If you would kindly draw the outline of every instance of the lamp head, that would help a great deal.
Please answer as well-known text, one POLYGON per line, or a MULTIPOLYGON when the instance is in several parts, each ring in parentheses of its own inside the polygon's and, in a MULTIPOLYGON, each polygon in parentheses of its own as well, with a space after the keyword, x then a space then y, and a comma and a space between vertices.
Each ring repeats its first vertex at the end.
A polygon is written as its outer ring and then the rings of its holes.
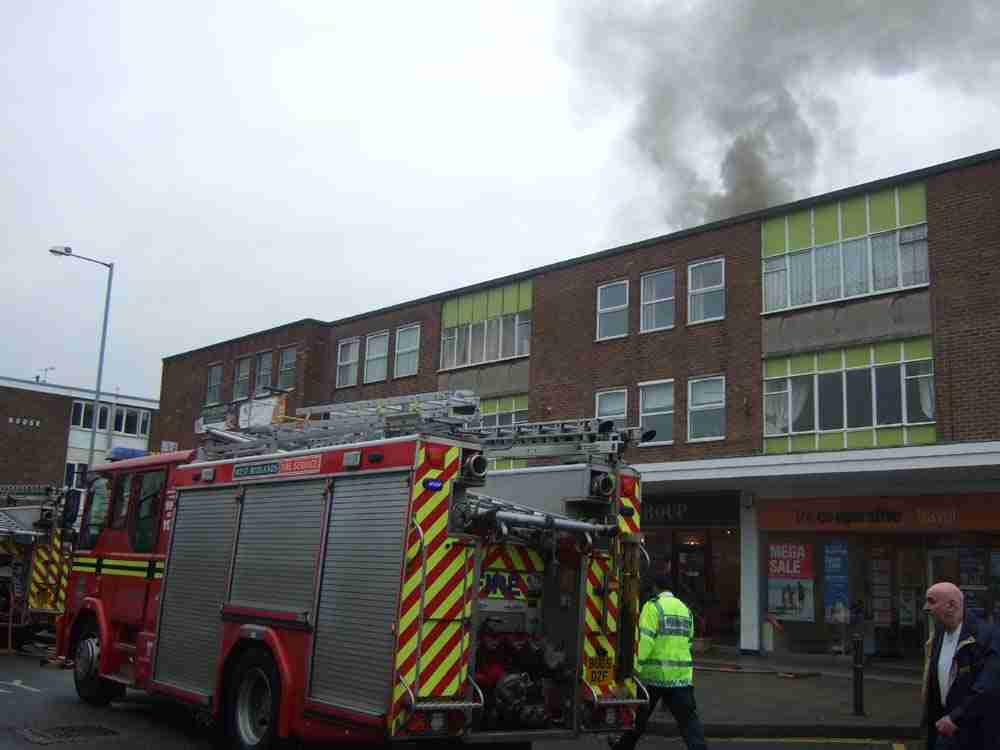
POLYGON ((68 246, 54 246, 49 248, 49 252, 55 255, 63 256, 72 255, 72 248, 68 246))

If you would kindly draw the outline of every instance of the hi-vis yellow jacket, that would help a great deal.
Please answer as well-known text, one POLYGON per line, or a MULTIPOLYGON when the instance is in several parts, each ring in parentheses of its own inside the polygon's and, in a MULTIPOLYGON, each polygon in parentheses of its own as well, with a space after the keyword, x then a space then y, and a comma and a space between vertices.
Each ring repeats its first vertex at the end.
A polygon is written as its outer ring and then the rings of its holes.
POLYGON ((640 615, 640 635, 638 655, 639 677, 647 684, 657 687, 687 687, 693 685, 693 664, 691 652, 691 644, 694 634, 693 618, 687 606, 670 592, 664 592, 645 604, 640 615))

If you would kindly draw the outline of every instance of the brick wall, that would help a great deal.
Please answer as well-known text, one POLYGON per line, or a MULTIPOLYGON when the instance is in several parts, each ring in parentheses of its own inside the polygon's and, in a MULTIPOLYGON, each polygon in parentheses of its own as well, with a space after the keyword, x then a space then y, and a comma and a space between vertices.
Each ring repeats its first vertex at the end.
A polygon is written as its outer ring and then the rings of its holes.
POLYGON ((1000 251, 1000 162, 994 161, 934 176, 928 180, 928 231, 936 374, 937 422, 940 441, 969 441, 996 440, 1000 435, 1000 251))
MULTIPOLYGON (((222 402, 232 401, 237 359, 268 351, 272 352, 272 383, 277 386, 280 350, 296 346, 296 379, 294 391, 288 398, 288 413, 293 415, 299 406, 317 402, 322 384, 328 381, 328 326, 317 321, 306 320, 164 359, 162 373, 159 415, 151 444, 152 449, 159 450, 161 439, 176 441, 182 449, 195 446, 194 424, 205 404, 209 366, 223 364, 222 402)), ((251 392, 256 378, 254 357, 251 367, 251 392)))
POLYGON ((629 425, 639 422, 638 382, 674 378, 674 446, 635 449, 627 458, 634 463, 750 454, 761 450, 762 438, 761 414, 760 225, 755 220, 544 273, 534 279, 534 325, 531 362, 531 419, 540 420, 593 416, 595 409, 595 391, 624 386, 628 389, 629 425), (726 378, 726 440, 708 443, 687 443, 687 383, 691 377, 724 374, 726 378), (687 326, 687 266, 689 262, 725 256, 726 320, 687 326), (671 330, 640 334, 641 274, 666 268, 675 270, 675 327, 671 330), (625 278, 629 280, 629 334, 626 338, 596 342, 596 297, 598 285, 625 278))
POLYGON ((413 394, 438 390, 437 370, 439 366, 441 305, 439 301, 409 306, 330 327, 328 348, 330 353, 329 376, 316 392, 320 395, 316 403, 344 402, 413 394), (420 343, 418 371, 416 375, 399 378, 394 377, 394 361, 397 329, 416 323, 420 324, 420 343), (364 384, 364 366, 367 335, 387 331, 389 335, 387 379, 380 382, 364 384), (359 339, 357 386, 336 388, 338 343, 355 337, 359 339))
POLYGON ((64 482, 68 434, 70 426, 73 399, 69 397, 0 386, 0 483, 55 483, 58 487, 64 482), (16 424, 20 420, 28 420, 30 424, 16 424), (32 420, 40 422, 38 426, 31 425, 32 420))

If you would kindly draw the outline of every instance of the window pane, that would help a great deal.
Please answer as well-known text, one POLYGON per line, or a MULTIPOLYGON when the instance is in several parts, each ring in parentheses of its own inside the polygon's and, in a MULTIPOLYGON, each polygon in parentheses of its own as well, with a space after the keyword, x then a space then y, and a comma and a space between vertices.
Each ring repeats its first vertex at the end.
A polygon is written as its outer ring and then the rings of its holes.
POLYGON ((912 423, 934 421, 935 416, 934 399, 934 378, 930 375, 906 379, 907 417, 907 422, 912 423))
POLYGON ((932 363, 930 360, 925 361, 911 362, 906 364, 906 377, 914 377, 932 374, 933 370, 932 363))
POLYGON ((125 432, 134 435, 138 433, 138 411, 130 409, 126 411, 125 426, 125 432))
POLYGON ((852 296, 869 292, 868 283, 867 240, 863 239, 845 241, 842 245, 844 268, 844 290, 845 296, 852 296))
POLYGON ((599 288, 598 293, 599 309, 604 310, 612 307, 623 306, 627 304, 627 284, 622 282, 599 288))
POLYGON ((664 383, 655 385, 643 386, 640 388, 641 410, 644 413, 658 411, 672 410, 674 401, 673 396, 673 383, 664 383))
POLYGON ((92 486, 92 497, 86 527, 81 529, 80 549, 91 549, 95 545, 101 529, 106 525, 109 505, 108 480, 104 478, 98 478, 92 486))
POLYGON ((661 300, 674 297, 674 272, 671 270, 664 271, 647 275, 642 278, 642 301, 647 302, 657 300, 661 300))
POLYGON ((820 430, 843 429, 843 374, 839 373, 822 374, 818 376, 820 430))
POLYGON ((72 407, 71 422, 73 426, 81 426, 82 422, 83 408, 83 404, 79 402, 74 402, 72 407))
POLYGON ((627 396, 625 391, 616 391, 607 393, 599 394, 597 398, 597 417, 604 419, 614 419, 616 424, 620 426, 624 425, 627 405, 627 396))
POLYGON ((114 499, 111 518, 113 528, 123 528, 127 512, 129 500, 131 496, 133 476, 131 473, 123 476, 119 476, 115 484, 114 499))
POLYGON ((521 410, 513 412, 514 420, 514 424, 523 423, 529 421, 529 414, 528 410, 521 410))
POLYGON ((497 415, 493 414, 488 415, 483 415, 482 420, 482 425, 485 427, 493 427, 497 425, 497 415))
POLYGON ((694 290, 703 289, 707 287, 722 285, 723 281, 723 263, 722 260, 691 267, 690 272, 691 288, 694 290))
POLYGON ((365 382, 377 382, 385 379, 387 374, 387 358, 382 357, 377 359, 367 361, 365 368, 365 382))
POLYGON ((784 308, 787 304, 786 294, 787 272, 787 259, 784 256, 765 260, 764 265, 765 300, 765 310, 769 311, 784 308))
POLYGON ((401 354, 398 354, 396 358, 396 364, 394 373, 395 377, 403 377, 416 374, 418 367, 418 354, 415 350, 401 354))
POLYGON ((397 343, 397 349, 409 350, 414 349, 418 346, 419 340, 419 327, 410 327, 398 330, 397 343))
POLYGON ((386 356, 388 348, 388 334, 382 334, 367 338, 366 348, 366 358, 371 359, 386 356))
POLYGON ((847 428, 872 426, 871 370, 863 369, 846 371, 847 407, 847 428))
POLYGON ((75 486, 75 473, 76 465, 73 463, 66 463, 65 465, 64 486, 71 488, 75 486))
POLYGON ((462 366, 468 364, 469 360, 469 344, 468 339, 470 326, 466 324, 457 327, 457 343, 456 366, 462 366))
POLYGON ((816 278, 816 299, 820 301, 840 298, 841 294, 840 246, 835 244, 815 248, 814 253, 814 258, 816 278))
POLYGON ((599 316, 599 323, 598 338, 605 338, 627 334, 627 327, 628 309, 623 309, 618 311, 607 313, 601 313, 599 316))
POLYGON ((792 432, 798 432, 810 431, 815 430, 813 382, 813 375, 790 378, 791 390, 791 412, 792 432))
POLYGON ((660 414, 643 415, 641 419, 641 426, 642 432, 646 432, 650 430, 654 430, 655 434, 650 442, 665 442, 673 440, 673 412, 660 414))
POLYGON ((711 292, 695 294, 691 296, 691 322, 724 317, 725 311, 725 293, 723 289, 719 289, 711 292))
POLYGON ((725 412, 724 408, 717 408, 690 412, 689 417, 691 439, 714 437, 724 437, 724 422, 725 412))
POLYGON ((786 392, 771 394, 765 396, 765 435, 779 435, 788 433, 788 397, 786 392))
POLYGON ((124 410, 119 408, 115 410, 114 430, 118 432, 124 432, 124 410))
POLYGON ((255 387, 256 392, 260 393, 265 392, 266 388, 272 385, 272 357, 270 353, 258 355, 256 364, 255 387))
POLYGON ((516 352, 515 346, 516 334, 516 315, 511 314, 503 316, 501 323, 501 357, 504 358, 515 356, 516 352))
POLYGON ((152 552, 156 544, 159 525, 159 501, 164 482, 165 472, 160 471, 143 475, 139 498, 137 506, 133 545, 134 551, 145 553, 152 552))
POLYGON ((790 305, 810 304, 813 300, 812 285, 812 262, 811 251, 807 251, 788 256, 790 277, 790 305))
POLYGON ((483 361, 484 356, 485 334, 485 321, 475 323, 471 324, 470 363, 479 363, 483 361))
POLYGON ((99 406, 98 428, 101 430, 106 430, 108 426, 109 411, 109 407, 104 405, 99 406))
POLYGON ((928 283, 929 279, 927 249, 927 240, 917 240, 901 244, 900 248, 902 279, 902 286, 928 283))
POLYGON ((871 236, 872 250, 873 282, 875 291, 895 288, 899 286, 897 274, 897 254, 896 243, 897 235, 895 231, 871 236))
POLYGON ((881 425, 886 424, 897 424, 902 422, 902 390, 900 372, 900 365, 875 367, 876 383, 876 393, 877 423, 881 425))
POLYGON ((695 406, 719 403, 724 401, 724 382, 722 378, 713 378, 710 379, 692 382, 691 387, 691 404, 695 406))
POLYGON ((518 356, 530 354, 531 324, 531 315, 528 313, 520 313, 518 316, 517 341, 517 352, 518 356))
POLYGON ((93 429, 93 403, 87 403, 84 407, 82 426, 87 429, 93 429))
POLYGON ((668 301, 656 302, 643 305, 642 312, 642 330, 646 331, 670 327, 674 325, 674 300, 666 300, 668 301))
POLYGON ((441 365, 443 369, 449 368, 455 366, 456 347, 456 328, 449 328, 445 330, 442 342, 441 365))
POLYGON ((338 387, 346 387, 356 385, 358 368, 357 363, 342 365, 338 366, 337 383, 338 387))
POLYGON ((150 417, 150 413, 143 411, 140 417, 140 434, 144 436, 149 435, 150 417))
POLYGON ((486 322, 486 361, 492 361, 500 358, 500 336, 501 318, 492 318, 486 322))

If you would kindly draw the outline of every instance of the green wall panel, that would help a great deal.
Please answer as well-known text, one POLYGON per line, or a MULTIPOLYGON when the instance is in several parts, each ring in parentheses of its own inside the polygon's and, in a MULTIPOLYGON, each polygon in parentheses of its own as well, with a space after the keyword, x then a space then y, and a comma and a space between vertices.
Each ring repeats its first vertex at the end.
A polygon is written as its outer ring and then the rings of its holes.
POLYGON ((884 364, 895 363, 901 361, 902 349, 901 342, 886 342, 875 345, 875 360, 877 364, 884 364))
POLYGON ((792 451, 795 452, 803 452, 814 451, 816 447, 816 438, 815 434, 809 434, 805 435, 796 435, 791 437, 792 451))
POLYGON ((890 189, 869 195, 870 227, 870 232, 883 231, 897 227, 896 217, 895 190, 890 189))
POLYGON ((845 350, 845 363, 847 367, 853 367, 866 366, 871 363, 870 350, 868 346, 850 348, 845 350))
POLYGON ((526 280, 519 283, 519 304, 518 311, 526 311, 532 309, 532 298, 533 284, 532 280, 526 280))
POLYGON ((527 410, 529 407, 529 399, 528 395, 514 396, 514 410, 518 411, 523 410, 527 410))
POLYGON ((763 256, 768 257, 784 253, 787 249, 786 245, 785 228, 785 217, 771 218, 764 222, 763 229, 763 256))
POLYGON ((831 433, 829 434, 819 434, 819 450, 823 451, 836 450, 844 450, 844 433, 831 433))
POLYGON ((458 323, 463 324, 472 322, 473 318, 473 298, 470 294, 459 298, 459 314, 458 323))
POLYGON ((926 221, 926 184, 922 182, 899 187, 899 203, 900 225, 907 225, 919 223, 926 221))
POLYGON ((932 357, 932 343, 929 337, 908 340, 903 343, 904 351, 904 359, 908 360, 921 359, 926 359, 932 357))
POLYGON ((452 327, 458 324, 458 316, 459 298, 452 298, 444 302, 442 310, 442 326, 446 328, 452 327))
POLYGON ((486 321, 488 309, 488 292, 484 291, 472 294, 473 303, 473 317, 472 322, 486 321))
POLYGON ((926 425, 924 426, 912 427, 908 428, 908 442, 911 444, 931 444, 936 442, 936 425, 926 425))
POLYGON ((838 370, 842 368, 842 352, 839 350, 833 351, 823 352, 818 355, 818 369, 821 371, 838 370))
POLYGON ((498 404, 497 399, 482 399, 480 402, 480 412, 483 414, 495 414, 498 410, 498 404))
POLYGON ((765 377, 782 377, 788 374, 788 358, 777 358, 775 359, 769 359, 765 361, 765 377))
POLYGON ((846 441, 848 449, 869 448, 874 447, 874 430, 867 431, 846 432, 846 441))
POLYGON ((877 431, 878 447, 889 447, 902 446, 904 443, 904 433, 903 428, 882 428, 877 431))
POLYGON ((815 355, 811 354, 803 354, 790 357, 791 373, 796 374, 815 372, 815 355))
POLYGON ((833 204, 816 208, 814 212, 814 221, 815 241, 816 245, 822 245, 837 241, 840 237, 838 223, 838 208, 837 204, 833 204))
POLYGON ((791 251, 811 247, 812 243, 811 211, 807 211, 799 212, 788 216, 789 238, 789 250, 791 251))
POLYGON ((765 452, 769 454, 789 453, 788 443, 788 439, 783 437, 778 438, 769 438, 765 440, 765 452))
POLYGON ((488 310, 487 317, 490 318, 500 317, 503 313, 503 287, 499 287, 488 290, 488 310))
POLYGON ((519 292, 517 283, 503 287, 503 314, 512 314, 518 312, 519 300, 519 292))
POLYGON ((841 238, 847 238, 859 236, 867 234, 866 196, 862 195, 849 199, 841 204, 841 238))

